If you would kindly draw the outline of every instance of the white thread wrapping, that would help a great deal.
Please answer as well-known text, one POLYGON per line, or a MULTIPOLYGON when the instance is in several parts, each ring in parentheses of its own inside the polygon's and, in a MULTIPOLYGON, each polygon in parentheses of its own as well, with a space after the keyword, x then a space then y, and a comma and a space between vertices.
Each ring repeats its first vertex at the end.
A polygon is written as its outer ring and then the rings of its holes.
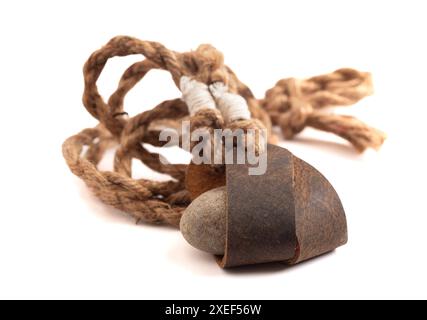
POLYGON ((182 93, 182 98, 187 105, 191 116, 201 109, 215 109, 216 105, 207 85, 203 83, 183 75, 180 79, 180 89, 182 93))
POLYGON ((217 106, 221 113, 226 123, 231 122, 237 120, 241 120, 250 119, 251 115, 247 104, 245 99, 240 95, 228 92, 228 88, 223 82, 217 82, 209 86, 209 90, 215 99, 217 106))

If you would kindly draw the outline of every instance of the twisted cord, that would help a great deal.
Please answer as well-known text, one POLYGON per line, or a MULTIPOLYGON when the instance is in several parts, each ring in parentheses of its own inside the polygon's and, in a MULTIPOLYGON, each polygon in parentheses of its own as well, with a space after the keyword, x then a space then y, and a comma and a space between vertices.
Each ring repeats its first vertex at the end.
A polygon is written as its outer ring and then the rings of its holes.
POLYGON ((378 149, 384 141, 385 137, 384 133, 365 124, 361 121, 353 117, 328 113, 324 109, 330 107, 351 105, 368 95, 372 94, 371 74, 347 68, 337 70, 332 73, 314 77, 304 80, 298 80, 293 78, 283 79, 277 82, 273 88, 268 90, 262 104, 270 116, 273 124, 280 126, 285 138, 290 139, 300 132, 307 126, 333 133, 349 141, 357 150, 361 152, 368 148, 378 149))
POLYGON ((120 36, 112 39, 103 47, 92 54, 84 65, 84 84, 83 103, 88 112, 100 122, 95 128, 86 129, 66 140, 63 145, 63 155, 71 171, 82 179, 98 198, 105 203, 130 214, 140 221, 178 226, 182 213, 191 201, 189 193, 185 188, 186 165, 163 164, 159 154, 150 152, 144 147, 144 143, 162 147, 166 143, 159 140, 160 131, 164 128, 180 129, 183 119, 190 119, 191 130, 204 129, 211 133, 216 128, 242 129, 246 132, 250 129, 271 131, 271 123, 281 126, 287 138, 299 132, 307 125, 323 130, 333 132, 349 140, 360 150, 368 146, 377 147, 382 143, 381 135, 372 129, 353 117, 326 114, 322 109, 327 106, 350 105, 370 93, 370 78, 365 74, 349 69, 341 69, 332 74, 316 77, 300 82, 293 80, 282 80, 267 92, 265 99, 257 100, 249 88, 239 80, 233 71, 225 65, 222 53, 209 45, 201 45, 194 51, 179 53, 170 50, 159 43, 120 36), (162 69, 170 73, 177 88, 196 82, 203 84, 195 86, 204 89, 204 99, 215 104, 203 106, 200 102, 198 94, 191 93, 189 100, 185 98, 187 91, 183 90, 184 99, 176 99, 164 101, 154 108, 132 117, 127 117, 123 107, 125 95, 152 69, 162 69), (113 57, 140 54, 146 58, 132 65, 124 72, 114 93, 105 101, 98 92, 97 81, 108 60, 113 57), (132 178, 132 159, 137 159, 153 170, 170 175, 174 179, 164 182, 132 178), (114 171, 100 171, 97 166, 106 150, 113 146, 118 146, 114 159, 114 171), (226 114, 225 121, 219 108, 226 114))

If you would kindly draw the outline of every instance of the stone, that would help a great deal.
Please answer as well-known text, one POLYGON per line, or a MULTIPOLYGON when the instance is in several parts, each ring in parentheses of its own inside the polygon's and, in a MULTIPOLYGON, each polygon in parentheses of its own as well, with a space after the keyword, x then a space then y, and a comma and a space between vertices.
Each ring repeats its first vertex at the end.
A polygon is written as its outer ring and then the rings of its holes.
MULTIPOLYGON (((222 268, 270 262, 284 262, 288 264, 295 264, 331 251, 347 243, 347 225, 344 209, 336 192, 328 180, 314 168, 285 149, 272 145, 268 145, 267 172, 263 175, 248 175, 249 164, 232 164, 226 165, 225 179, 226 185, 204 192, 194 200, 184 212, 181 222, 181 231, 185 239, 194 247, 206 252, 217 255, 217 261, 222 268)), ((201 181, 207 177, 199 177, 201 181)))
POLYGON ((184 212, 180 224, 180 229, 183 236, 189 244, 198 249, 216 255, 223 255, 225 250, 226 220, 226 204, 227 200, 226 195, 226 186, 213 189, 202 194, 191 203, 184 212))

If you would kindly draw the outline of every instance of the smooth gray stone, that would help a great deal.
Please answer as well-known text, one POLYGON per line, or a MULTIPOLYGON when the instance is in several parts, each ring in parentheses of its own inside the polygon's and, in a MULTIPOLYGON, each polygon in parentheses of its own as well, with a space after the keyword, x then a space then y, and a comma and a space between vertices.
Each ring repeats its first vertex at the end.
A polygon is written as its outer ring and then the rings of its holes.
POLYGON ((187 208, 184 212, 180 222, 180 229, 183 236, 189 244, 196 248, 209 253, 217 255, 223 255, 225 250, 226 220, 226 186, 207 191, 195 199, 187 208))

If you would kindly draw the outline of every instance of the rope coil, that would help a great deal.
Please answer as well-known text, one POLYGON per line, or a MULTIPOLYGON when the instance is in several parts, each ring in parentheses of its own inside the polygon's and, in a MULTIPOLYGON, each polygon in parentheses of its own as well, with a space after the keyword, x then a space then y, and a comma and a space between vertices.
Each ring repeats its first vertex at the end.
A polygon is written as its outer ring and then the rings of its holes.
POLYGON ((366 125, 353 117, 328 114, 323 111, 324 107, 351 105, 372 92, 369 74, 350 69, 341 69, 329 74, 298 81, 291 79, 280 80, 272 89, 268 90, 264 99, 256 99, 248 87, 240 81, 231 69, 225 65, 223 55, 211 45, 201 45, 195 51, 180 53, 168 49, 159 43, 123 36, 112 39, 103 47, 92 54, 84 65, 84 84, 83 103, 90 114, 101 122, 94 128, 86 129, 66 140, 63 145, 63 155, 72 172, 81 178, 102 202, 133 215, 139 221, 168 224, 178 226, 182 212, 191 201, 184 184, 187 165, 162 164, 159 154, 148 151, 141 143, 145 143, 161 147, 167 142, 159 141, 161 128, 179 128, 183 119, 190 119, 191 130, 202 128, 210 130, 227 128, 234 129, 266 129, 270 133, 272 124, 280 126, 286 138, 290 138, 308 126, 338 134, 349 141, 360 151, 369 147, 378 148, 386 138, 383 133, 366 125), (133 117, 127 117, 123 107, 124 97, 151 69, 160 69, 168 71, 177 87, 182 91, 183 98, 164 101, 151 110, 143 112, 133 117), (99 93, 96 83, 108 60, 116 56, 126 56, 132 54, 142 54, 145 59, 130 66, 123 74, 116 90, 106 102, 99 93), (151 169, 171 176, 173 181, 161 182, 132 178, 132 159, 138 159, 151 169), (97 166, 105 151, 114 145, 118 145, 114 160, 114 171, 99 171, 97 166), (88 151, 83 152, 85 145, 88 151))

